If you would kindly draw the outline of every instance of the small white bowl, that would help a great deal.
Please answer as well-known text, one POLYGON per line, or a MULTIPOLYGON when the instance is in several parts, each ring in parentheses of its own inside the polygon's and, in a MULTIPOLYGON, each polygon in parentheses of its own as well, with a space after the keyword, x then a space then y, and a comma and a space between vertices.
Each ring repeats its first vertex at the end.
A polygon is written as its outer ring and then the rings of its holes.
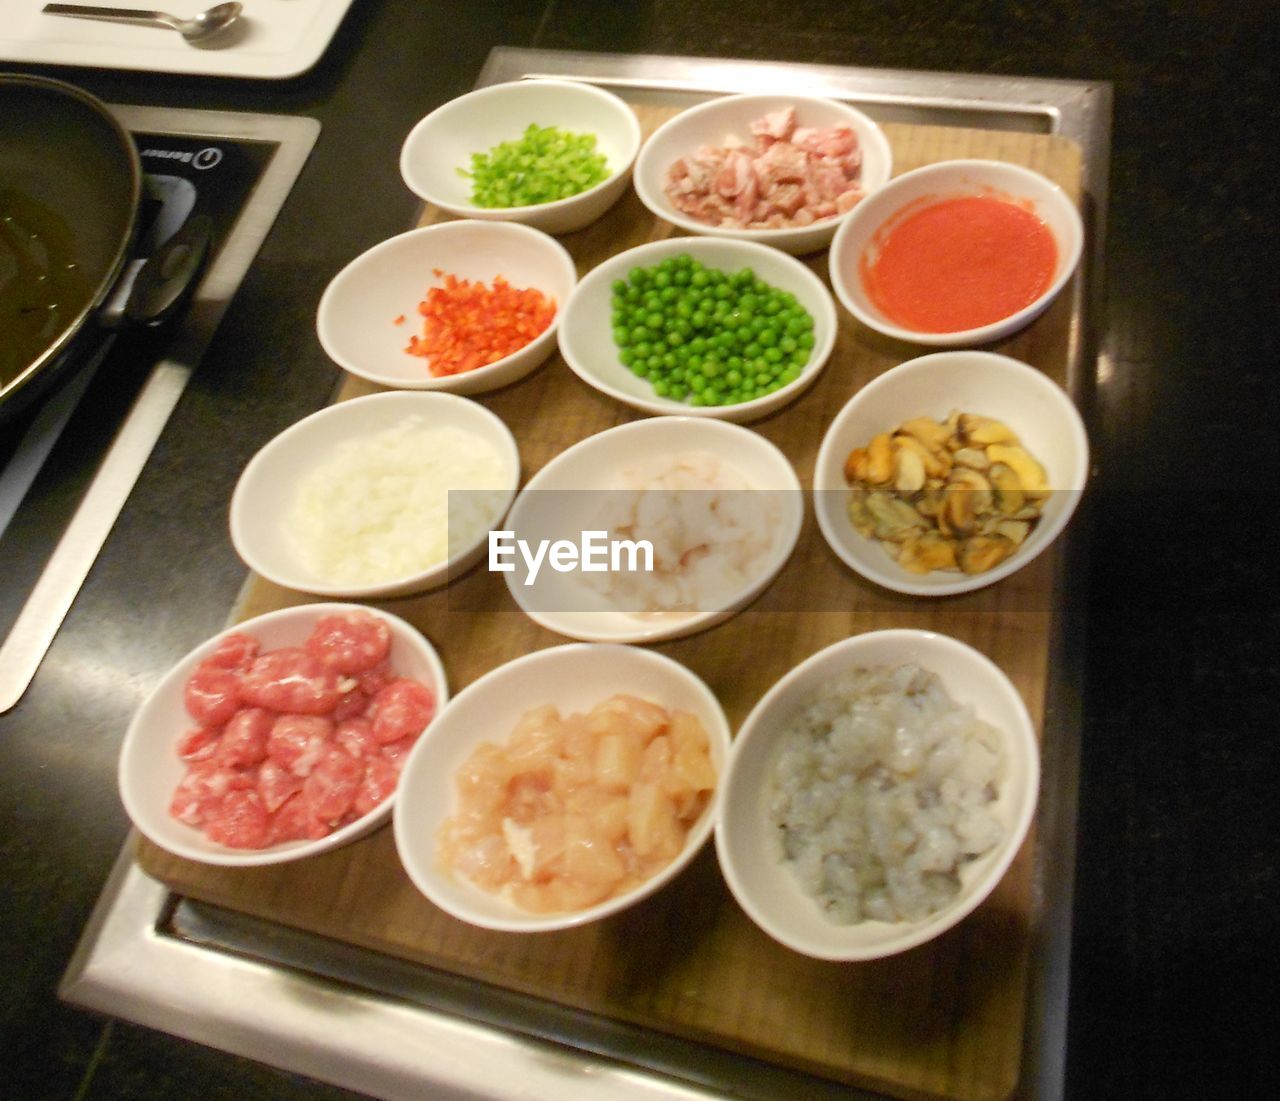
POLYGON ((429 736, 418 741, 405 767, 393 825, 398 854, 412 882, 430 901, 458 919, 487 929, 516 932, 538 932, 578 927, 620 911, 653 894, 676 877, 698 853, 711 834, 719 798, 718 788, 688 833, 683 852, 661 872, 632 890, 581 911, 555 914, 532 914, 466 881, 440 865, 436 852, 437 831, 455 807, 454 777, 458 768, 483 741, 505 744, 521 715, 535 707, 553 703, 563 715, 585 711, 612 695, 622 692, 647 699, 669 710, 684 710, 698 717, 708 735, 712 765, 720 778, 728 754, 730 731, 720 703, 703 681, 681 664, 649 650, 624 646, 573 644, 535 651, 501 666, 466 687, 433 722, 429 736))
POLYGON ((155 844, 176 855, 200 863, 232 867, 250 867, 294 861, 332 850, 374 831, 388 819, 399 790, 370 813, 322 839, 284 843, 262 850, 233 849, 207 839, 201 831, 170 816, 169 803, 187 768, 176 752, 181 737, 195 726, 183 703, 184 685, 198 664, 213 652, 224 636, 244 633, 260 641, 264 651, 301 645, 321 617, 359 610, 376 615, 390 626, 392 637, 391 661, 398 674, 427 684, 436 695, 437 714, 449 700, 446 674, 434 648, 415 628, 395 615, 357 605, 319 603, 281 609, 237 624, 194 649, 165 674, 134 715, 124 738, 118 765, 118 784, 126 812, 136 827, 155 844))
POLYGON ((862 153, 861 187, 868 196, 887 182, 892 174, 892 150, 881 128, 864 113, 846 104, 828 99, 781 94, 724 96, 687 109, 660 127, 645 143, 636 162, 634 182, 638 196, 655 215, 691 233, 758 242, 797 255, 818 251, 829 245, 838 226, 850 215, 844 214, 805 227, 773 229, 740 229, 711 226, 680 212, 665 195, 664 184, 669 167, 678 159, 693 154, 704 145, 723 146, 730 135, 750 145, 749 124, 766 114, 794 105, 799 126, 848 127, 856 132, 862 153))
POLYGON ((519 380, 540 366, 555 351, 558 322, 577 280, 574 262, 562 245, 544 233, 515 223, 462 220, 412 230, 381 242, 352 261, 329 283, 320 301, 316 319, 318 338, 329 357, 348 372, 388 388, 441 391, 467 395, 490 391, 519 380), (407 352, 410 336, 421 334, 422 321, 417 308, 431 288, 444 284, 435 271, 491 286, 499 275, 515 289, 536 289, 555 302, 556 313, 547 329, 524 347, 494 363, 455 375, 434 376, 427 359, 407 352))
POLYGON ((958 347, 988 343, 1012 334, 1039 316, 1063 288, 1078 266, 1083 244, 1083 225, 1078 209, 1061 187, 1034 171, 1004 162, 981 160, 957 160, 937 163, 903 174, 857 205, 833 238, 829 258, 831 284, 842 305, 866 326, 894 339, 941 347, 958 347), (937 201, 986 194, 1023 204, 1049 228, 1057 245, 1057 264, 1050 285, 1035 301, 1003 319, 980 327, 948 332, 924 332, 905 328, 889 320, 870 300, 858 271, 863 254, 874 256, 882 236, 891 229, 904 210, 916 211, 937 201))
POLYGON ((599 218, 625 191, 640 144, 641 130, 633 109, 617 96, 586 83, 565 80, 531 79, 491 86, 460 96, 430 113, 412 128, 402 148, 399 165, 404 183, 420 198, 455 216, 522 223, 552 234, 565 233, 580 229, 599 218), (568 132, 596 134, 597 151, 605 155, 609 176, 602 182, 576 195, 548 203, 507 208, 484 208, 473 204, 471 182, 457 170, 470 170, 472 154, 485 153, 502 142, 518 139, 530 124, 557 127, 568 132))
POLYGON ((765 932, 792 950, 820 959, 846 961, 870 960, 891 955, 924 943, 959 923, 991 893, 1021 848, 1036 809, 1039 785, 1039 751, 1033 724, 1020 696, 1005 674, 985 656, 958 640, 930 632, 900 629, 866 633, 843 640, 811 656, 778 681, 751 711, 734 740, 715 831, 717 855, 728 885, 745 912, 765 932), (828 684, 858 667, 898 667, 909 662, 937 674, 954 703, 972 705, 977 715, 1003 732, 1008 764, 998 797, 990 808, 1005 830, 999 845, 961 870, 961 893, 949 906, 921 921, 892 923, 871 920, 847 926, 830 923, 784 862, 778 830, 770 824, 768 808, 771 770, 779 750, 779 737, 828 684))
POLYGON ((589 385, 627 405, 650 414, 677 414, 746 423, 763 418, 791 402, 814 383, 832 353, 837 331, 835 303, 823 282, 803 263, 773 248, 752 242, 708 237, 664 239, 627 250, 601 263, 581 280, 566 307, 559 331, 559 348, 569 367, 589 385), (620 362, 612 327, 612 284, 636 267, 649 267, 679 254, 687 254, 707 266, 732 273, 750 267, 761 281, 792 294, 813 319, 814 345, 798 379, 762 397, 732 405, 699 407, 656 395, 647 379, 640 378, 620 362))
POLYGON ((562 452, 532 477, 512 507, 505 526, 531 545, 563 539, 579 541, 584 531, 601 530, 607 495, 616 491, 621 474, 648 464, 652 457, 695 451, 710 453, 744 478, 754 493, 768 494, 767 503, 779 510, 772 549, 758 576, 728 602, 697 611, 641 613, 618 609, 603 592, 588 586, 579 571, 560 573, 544 565, 533 585, 524 585, 524 567, 518 555, 505 579, 514 601, 538 624, 568 637, 595 642, 649 642, 686 636, 721 623, 749 604, 772 582, 794 551, 805 515, 802 489, 790 461, 775 445, 751 430, 719 421, 681 417, 667 417, 632 422, 595 434, 562 452))
POLYGON ((928 354, 893 367, 857 392, 837 414, 824 436, 816 461, 813 478, 814 507, 819 526, 833 552, 863 577, 893 591, 920 596, 941 596, 972 591, 1009 577, 1046 550, 1066 527, 1082 496, 1089 472, 1089 443, 1083 421, 1068 395, 1042 372, 1010 357, 982 351, 964 350, 928 354), (922 575, 904 570, 878 540, 859 535, 847 516, 849 489, 843 471, 846 458, 855 447, 865 447, 874 435, 894 430, 906 420, 923 415, 942 421, 954 410, 995 418, 1007 424, 1018 436, 1024 448, 1044 466, 1051 490, 1037 524, 1014 554, 986 572, 970 575, 952 571, 935 571, 922 575))
POLYGON ((506 484, 491 524, 499 524, 515 496, 520 476, 520 460, 514 437, 501 419, 478 403, 451 394, 393 391, 348 400, 325 408, 296 423, 267 443, 248 463, 233 492, 230 508, 230 539, 247 567, 278 585, 315 595, 367 599, 404 595, 442 586, 472 567, 484 553, 488 531, 480 532, 471 544, 440 563, 422 571, 369 584, 338 583, 316 576, 298 557, 289 529, 294 502, 301 485, 316 465, 329 457, 335 445, 368 437, 415 418, 425 426, 453 426, 484 440, 496 453, 505 470, 506 484))

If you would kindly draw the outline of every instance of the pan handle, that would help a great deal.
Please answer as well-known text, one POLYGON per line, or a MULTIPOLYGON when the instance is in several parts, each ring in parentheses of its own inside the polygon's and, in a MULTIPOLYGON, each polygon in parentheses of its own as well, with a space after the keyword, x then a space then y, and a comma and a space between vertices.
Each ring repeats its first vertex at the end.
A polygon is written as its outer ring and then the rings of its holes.
POLYGON ((213 235, 213 223, 207 215, 197 215, 190 218, 144 262, 136 260, 135 267, 124 275, 112 298, 103 309, 100 322, 108 328, 159 326, 169 319, 183 304, 200 276, 210 253, 213 235))
POLYGON ((213 226, 211 219, 205 215, 198 215, 191 218, 146 262, 134 281, 124 309, 125 318, 135 325, 154 326, 162 324, 181 306, 202 272, 212 244, 213 226))

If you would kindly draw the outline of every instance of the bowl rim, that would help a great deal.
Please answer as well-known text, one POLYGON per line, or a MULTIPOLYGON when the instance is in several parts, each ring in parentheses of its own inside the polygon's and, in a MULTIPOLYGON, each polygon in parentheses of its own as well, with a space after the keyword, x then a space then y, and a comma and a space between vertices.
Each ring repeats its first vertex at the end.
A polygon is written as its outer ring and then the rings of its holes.
MULTIPOLYGON (((1001 581, 1022 569, 1052 546, 1071 521, 1089 481, 1090 445, 1083 418, 1068 394, 1042 371, 1010 356, 985 350, 965 348, 930 352, 896 364, 854 393, 835 414, 823 435, 813 466, 812 491, 815 517, 827 546, 842 562, 866 580, 886 589, 912 596, 942 597, 975 591, 1001 581), (929 584, 905 570, 884 552, 884 568, 875 569, 847 554, 841 538, 846 532, 833 530, 832 521, 823 505, 823 495, 850 488, 844 483, 834 487, 821 482, 821 474, 831 466, 837 438, 853 411, 861 404, 913 374, 943 369, 947 361, 981 359, 992 369, 1006 372, 1008 377, 1049 396, 1050 403, 1062 413, 1062 427, 1070 438, 1074 461, 1063 486, 1057 488, 1072 495, 1069 502, 1049 524, 1038 524, 1031 537, 1035 545, 1019 547, 1017 552, 987 572, 971 575, 959 574, 951 581, 929 584)), ((852 533, 870 546, 873 541, 852 533)), ((931 571, 950 577, 950 571, 931 571)))
POLYGON ((776 579, 795 553, 805 521, 804 492, 794 466, 784 452, 772 441, 742 425, 718 419, 673 416, 634 420, 599 431, 576 442, 554 456, 526 483, 512 505, 508 515, 516 512, 526 492, 540 490, 539 481, 551 478, 570 462, 578 460, 583 452, 600 445, 602 439, 665 430, 672 424, 688 426, 688 430, 718 432, 742 441, 744 445, 758 448, 772 460, 776 460, 790 482, 781 492, 793 493, 799 502, 791 518, 785 517, 778 528, 784 533, 773 558, 760 577, 724 606, 698 613, 677 621, 657 621, 647 628, 638 619, 636 629, 623 635, 600 636, 566 631, 558 616, 526 605, 514 586, 513 575, 507 574, 504 578, 509 594, 522 613, 541 627, 588 645, 621 645, 648 644, 680 638, 706 630, 731 617, 757 599, 776 579))
MULTIPOLYGON (((688 831, 682 852, 654 875, 627 892, 579 911, 542 915, 517 911, 513 904, 509 918, 460 911, 451 900, 438 897, 433 882, 403 857, 405 846, 412 852, 421 847, 408 836, 399 800, 392 812, 392 830, 398 854, 406 875, 428 900, 455 918, 470 925, 501 932, 539 933, 578 928, 622 911, 656 893, 676 878, 699 854, 713 834, 731 751, 732 732, 722 704, 703 678, 687 666, 666 655, 648 648, 622 644, 579 641, 559 644, 524 653, 486 672, 450 699, 449 707, 466 702, 499 684, 514 668, 573 658, 587 651, 616 653, 620 660, 650 662, 686 681, 703 702, 713 721, 707 734, 713 753, 718 745, 721 759, 716 785, 700 817, 688 831)), ((438 731, 435 739, 421 736, 405 763, 402 776, 409 775, 419 757, 426 759, 449 708, 442 708, 428 731, 438 731)), ((437 815, 437 826, 455 805, 456 797, 450 776, 450 805, 437 815)), ((469 744, 474 748, 486 737, 481 733, 469 744)))
POLYGON ((516 439, 504 421, 484 405, 457 394, 436 390, 388 390, 372 394, 356 396, 324 407, 289 425, 263 444, 244 467, 233 490, 228 510, 228 521, 233 548, 248 568, 273 583, 296 592, 337 600, 359 600, 383 597, 391 593, 409 594, 429 589, 439 577, 446 577, 485 543, 488 532, 482 532, 472 544, 424 571, 365 585, 317 582, 298 587, 299 578, 289 578, 261 562, 251 541, 247 545, 244 536, 247 522, 242 518, 245 497, 250 480, 260 477, 264 467, 268 469, 276 451, 297 437, 314 430, 317 422, 339 419, 350 414, 350 407, 378 404, 410 403, 419 404, 443 403, 454 409, 467 408, 493 429, 495 446, 502 460, 509 463, 512 472, 510 484, 504 491, 503 506, 493 522, 500 523, 514 501, 520 485, 521 460, 516 439))
POLYGON ((466 92, 442 104, 418 120, 410 130, 401 147, 399 164, 402 181, 417 197, 450 213, 465 217, 476 210, 496 211, 491 220, 502 221, 539 213, 560 211, 600 193, 632 170, 642 143, 641 127, 633 109, 620 96, 584 81, 555 78, 534 77, 507 81, 466 92), (431 125, 438 125, 463 104, 510 94, 514 87, 531 85, 559 87, 589 96, 616 109, 627 133, 627 154, 621 164, 600 182, 577 194, 545 203, 498 208, 484 208, 445 199, 421 184, 412 170, 412 154, 431 125))
POLYGON ((490 378, 509 370, 512 361, 554 341, 567 303, 578 283, 576 264, 567 249, 549 233, 523 223, 491 219, 455 219, 412 228, 378 242, 351 259, 330 279, 317 305, 315 317, 316 334, 324 352, 336 364, 349 373, 390 389, 447 392, 460 385, 490 378), (549 326, 526 345, 496 361, 457 375, 435 376, 428 373, 421 383, 396 378, 373 371, 338 351, 329 331, 330 319, 347 285, 363 268, 381 260, 381 254, 403 246, 407 239, 416 240, 434 237, 462 236, 481 230, 524 237, 548 247, 548 258, 567 275, 569 290, 558 303, 549 326))
MULTIPOLYGON (((190 649, 160 676, 134 711, 125 732, 117 758, 116 777, 118 795, 134 828, 168 853, 203 864, 225 867, 254 867, 293 862, 336 849, 378 827, 391 815, 400 790, 398 778, 396 789, 384 802, 362 817, 323 838, 300 842, 284 842, 265 849, 241 850, 225 846, 213 852, 154 836, 143 823, 147 815, 138 811, 142 804, 134 791, 130 760, 148 746, 142 718, 161 694, 186 677, 227 636, 238 633, 252 634, 256 628, 293 619, 317 621, 324 616, 358 611, 371 613, 389 624, 393 636, 418 652, 431 672, 437 712, 418 738, 419 742, 450 700, 447 674, 441 658, 430 640, 415 626, 394 613, 361 604, 341 601, 321 601, 287 606, 230 624, 190 649)), ((168 745, 174 749, 189 723, 176 728, 168 745)), ((179 823, 184 828, 198 834, 199 830, 179 823)))
MULTIPOLYGON (((762 930, 788 948, 810 957, 829 961, 856 962, 889 957, 926 943, 959 924, 991 895, 1023 847, 1039 805, 1041 757, 1035 724, 1021 695, 1007 673, 989 657, 961 639, 936 631, 913 628, 886 628, 848 636, 814 652, 778 679, 754 706, 736 732, 723 775, 715 829, 716 854, 726 884, 746 915, 762 930), (725 822, 745 747, 770 732, 763 724, 764 715, 791 686, 820 664, 875 647, 883 642, 908 642, 951 651, 982 670, 1011 706, 1017 721, 1012 730, 1001 728, 1008 750, 1017 749, 1026 762, 1027 781, 1014 807, 1014 819, 998 846, 998 854, 983 874, 980 888, 921 921, 893 923, 873 921, 847 926, 831 925, 832 930, 857 929, 859 924, 902 925, 902 936, 868 948, 814 945, 777 926, 763 914, 739 878, 725 822)), ((796 897, 803 901, 806 897, 797 882, 796 897)), ((936 674, 922 657, 921 667, 936 674)))
POLYGON ((892 181, 893 161, 892 148, 881 126, 867 114, 854 106, 834 98, 781 92, 769 92, 728 94, 688 107, 662 124, 646 139, 637 156, 633 181, 638 198, 653 215, 691 233, 725 239, 743 240, 765 244, 783 239, 781 235, 816 236, 833 231, 847 220, 862 200, 848 211, 804 226, 753 229, 712 226, 694 219, 675 209, 671 203, 659 198, 649 186, 650 162, 656 155, 657 139, 664 138, 690 121, 723 109, 725 104, 785 99, 792 103, 833 107, 861 125, 859 140, 864 141, 868 136, 885 163, 885 180, 863 193, 864 200, 892 181))
POLYGON ((565 322, 560 326, 558 342, 562 358, 576 376, 594 389, 627 406, 657 416, 676 415, 717 420, 751 420, 783 407, 811 385, 830 360, 838 334, 839 318, 833 297, 821 279, 804 262, 772 246, 731 237, 670 237, 632 247, 601 262, 578 281, 565 309, 565 322), (567 347, 573 317, 588 289, 615 278, 618 270, 651 256, 658 257, 687 251, 694 255, 699 249, 736 250, 743 252, 743 264, 751 266, 750 257, 764 258, 794 270, 801 282, 813 290, 817 308, 808 302, 801 302, 814 318, 816 329, 820 312, 828 327, 827 339, 813 347, 809 358, 797 379, 761 397, 731 405, 697 407, 668 398, 636 396, 617 389, 584 364, 567 347))
MULTIPOLYGON (((1075 274, 1083 254, 1084 234, 1083 218, 1077 205, 1060 185, 1037 171, 1011 162, 977 158, 967 158, 937 162, 914 169, 891 179, 873 194, 878 203, 856 205, 837 230, 829 250, 829 275, 835 297, 859 322, 882 335, 908 343, 951 348, 988 343, 1021 329, 1048 307, 1075 274), (1046 290, 1029 304, 1002 319, 969 329, 935 333, 907 329, 863 308, 855 299, 843 274, 839 259, 849 247, 848 241, 874 214, 875 207, 889 204, 892 197, 918 181, 949 174, 957 171, 999 173, 1016 177, 1041 192, 1036 198, 1060 207, 1070 227, 1070 239, 1064 242, 1054 237, 1059 249, 1065 249, 1068 260, 1046 290)), ((893 210, 877 220, 870 233, 875 233, 898 212, 893 210)), ((984 185, 976 181, 972 187, 954 189, 966 193, 984 185)))

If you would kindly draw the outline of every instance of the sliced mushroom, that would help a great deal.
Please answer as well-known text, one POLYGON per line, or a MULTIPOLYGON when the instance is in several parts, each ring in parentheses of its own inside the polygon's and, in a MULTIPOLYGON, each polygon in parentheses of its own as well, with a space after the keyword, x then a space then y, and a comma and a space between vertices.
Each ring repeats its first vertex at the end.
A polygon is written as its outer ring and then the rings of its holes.
POLYGON ((946 499, 946 492, 944 486, 938 483, 926 482, 926 486, 916 499, 913 505, 921 515, 932 518, 936 518, 944 507, 946 499))
POLYGON ((972 496, 970 510, 976 515, 991 511, 993 495, 991 482, 980 472, 969 468, 954 468, 948 481, 947 486, 949 492, 960 491, 972 496))
POLYGON ((895 449, 895 460, 894 487, 899 493, 913 494, 922 489, 925 483, 926 475, 924 463, 917 451, 907 446, 900 446, 895 449))
POLYGON ((970 414, 961 414, 959 418, 959 433, 967 444, 982 447, 993 444, 1007 443, 1017 445, 1019 441, 1015 433, 1006 425, 996 419, 970 414))
POLYGON ((980 471, 987 471, 990 466, 990 461, 985 451, 977 448, 964 447, 955 451, 952 457, 955 465, 962 466, 980 471))
POLYGON ((868 494, 866 489, 861 486, 854 486, 847 504, 847 513, 851 523, 856 531, 864 537, 872 537, 875 527, 875 521, 871 515, 866 502, 868 494))
POLYGON ((851 523, 861 535, 883 540, 904 569, 917 574, 938 569, 980 573, 1000 563, 1022 545, 1041 517, 1041 501, 1048 492, 1044 469, 1020 444, 1011 427, 993 418, 952 411, 943 423, 925 415, 905 422, 891 433, 878 434, 863 448, 856 448, 847 455, 843 473, 853 489, 847 506, 851 523))
POLYGON ((965 540, 960 544, 958 557, 959 565, 963 572, 970 574, 982 573, 997 565, 1011 554, 1015 548, 1013 543, 1000 536, 975 536, 965 540))
POLYGON ((885 432, 872 438, 868 447, 868 463, 867 480, 873 484, 882 485, 890 481, 894 473, 893 451, 891 437, 885 432))
POLYGON ((930 417, 920 416, 904 422, 898 430, 915 438, 929 451, 938 452, 945 448, 953 433, 951 429, 930 417))
POLYGON ((1017 476, 1023 492, 1032 497, 1042 497, 1048 490, 1047 476, 1042 466, 1027 452, 1020 446, 994 443, 987 448, 987 454, 993 464, 1002 463, 1010 467, 1017 476))
POLYGON ((877 538, 895 542, 904 542, 913 532, 927 530, 930 525, 910 504, 885 492, 876 491, 869 494, 866 499, 866 507, 875 524, 875 534, 877 538))
POLYGON ((1007 520, 1001 520, 996 526, 996 533, 1007 539, 1016 546, 1020 546, 1025 540, 1030 531, 1031 526, 1027 521, 1007 520))
POLYGON ((898 433, 892 438, 896 448, 914 452, 920 460, 928 477, 944 478, 948 475, 953 464, 953 460, 950 454, 945 448, 931 449, 913 435, 898 433))
POLYGON ((995 505, 1005 515, 1017 514, 1024 506, 1025 498, 1021 481, 1013 469, 1003 462, 992 463, 987 475, 995 492, 995 505))
POLYGON ((850 484, 867 480, 869 464, 869 456, 866 448, 856 448, 850 452, 845 461, 843 472, 846 482, 850 484))
POLYGON ((955 569, 957 565, 955 543, 934 532, 929 532, 904 542, 900 549, 897 560, 902 567, 912 573, 926 574, 934 570, 955 569))

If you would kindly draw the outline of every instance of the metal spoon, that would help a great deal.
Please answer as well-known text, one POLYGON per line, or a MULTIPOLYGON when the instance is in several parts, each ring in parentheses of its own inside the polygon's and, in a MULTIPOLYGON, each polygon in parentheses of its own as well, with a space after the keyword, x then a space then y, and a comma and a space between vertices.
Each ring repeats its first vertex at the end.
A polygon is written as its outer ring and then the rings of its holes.
POLYGON ((47 3, 42 11, 48 14, 166 27, 178 31, 187 42, 199 42, 223 31, 241 17, 242 4, 237 2, 217 4, 192 18, 184 18, 158 11, 61 3, 47 3))

